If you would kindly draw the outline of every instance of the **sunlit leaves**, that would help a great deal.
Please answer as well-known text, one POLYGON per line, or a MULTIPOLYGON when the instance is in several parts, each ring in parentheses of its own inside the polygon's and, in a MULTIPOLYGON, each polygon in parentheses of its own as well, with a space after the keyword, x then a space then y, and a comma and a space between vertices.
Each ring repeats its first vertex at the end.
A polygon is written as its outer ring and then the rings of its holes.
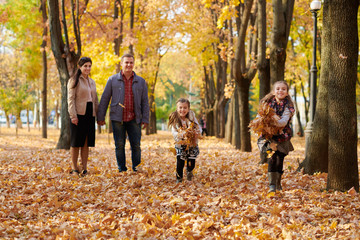
MULTIPOLYGON (((199 142, 200 154, 196 162, 194 181, 176 184, 175 175, 176 158, 169 149, 173 148, 173 139, 169 132, 161 132, 155 136, 142 136, 142 172, 134 173, 130 170, 125 173, 117 173, 113 142, 108 142, 107 134, 97 135, 96 147, 90 149, 89 176, 83 177, 68 174, 70 167, 70 156, 69 151, 54 149, 58 136, 57 132, 50 130, 48 139, 21 131, 18 139, 12 134, 14 129, 1 129, 0 136, 0 219, 0 238, 9 238, 38 239, 42 238, 55 239, 140 239, 310 239, 314 238, 325 239, 358 239, 360 230, 358 219, 359 195, 352 189, 345 193, 321 191, 326 184, 326 173, 311 176, 289 170, 297 168, 297 158, 304 156, 304 139, 292 138, 296 150, 284 159, 283 191, 268 195, 267 165, 257 166, 259 152, 243 153, 234 149, 231 145, 209 136, 199 142)), ((127 142, 127 165, 130 166, 130 150, 127 142)))
POLYGON ((282 128, 276 126, 276 124, 277 120, 273 118, 277 116, 275 110, 272 108, 267 104, 262 104, 259 108, 258 114, 255 119, 250 122, 249 127, 256 135, 261 136, 262 136, 266 139, 271 139, 273 135, 278 135, 282 129, 282 128))

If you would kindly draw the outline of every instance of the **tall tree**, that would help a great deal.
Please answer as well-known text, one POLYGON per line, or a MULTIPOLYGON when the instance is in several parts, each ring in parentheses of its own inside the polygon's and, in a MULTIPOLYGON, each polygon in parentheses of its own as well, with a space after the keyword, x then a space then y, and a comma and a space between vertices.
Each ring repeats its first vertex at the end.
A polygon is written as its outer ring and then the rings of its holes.
MULTIPOLYGON (((255 62, 253 58, 249 58, 247 64, 245 59, 246 54, 245 49, 246 35, 248 28, 249 21, 253 4, 253 0, 249 0, 244 3, 244 8, 241 15, 236 19, 240 28, 238 30, 238 35, 235 47, 235 53, 234 72, 235 82, 237 87, 240 100, 239 106, 240 124, 240 132, 235 132, 235 137, 240 134, 241 141, 240 142, 242 151, 251 151, 251 140, 248 126, 250 122, 249 97, 250 84, 256 73, 255 62)), ((252 36, 256 39, 256 35, 252 36)), ((254 48, 257 44, 253 44, 254 48)), ((248 56, 250 57, 250 52, 248 56)), ((252 41, 253 39, 249 40, 252 41)))
POLYGON ((357 17, 359 5, 359 0, 350 0, 345 3, 340 0, 325 0, 324 5, 329 7, 329 11, 324 12, 324 14, 329 14, 328 18, 330 23, 331 39, 328 46, 323 46, 323 51, 331 51, 330 56, 330 67, 328 97, 329 103, 328 107, 329 115, 329 163, 327 184, 327 188, 343 191, 346 191, 353 187, 359 192, 359 178, 357 154, 357 131, 356 92, 357 71, 359 44, 357 17))
POLYGON ((271 37, 270 52, 270 74, 271 84, 277 81, 284 80, 286 53, 287 46, 292 18, 294 5, 295 0, 273 0, 273 24, 271 37))
POLYGON ((179 31, 179 27, 183 21, 182 16, 180 16, 177 3, 170 0, 158 0, 150 2, 152 4, 140 4, 136 19, 137 23, 136 33, 137 43, 134 47, 136 54, 140 56, 139 74, 146 79, 148 85, 150 113, 150 121, 147 129, 146 130, 146 134, 152 134, 156 133, 156 113, 155 90, 159 79, 159 75, 161 60, 170 48, 176 48, 179 41, 182 35, 179 31))
POLYGON ((134 46, 133 42, 135 41, 133 41, 134 35, 134 29, 135 13, 135 0, 131 0, 130 13, 130 36, 132 40, 131 41, 129 47, 129 52, 132 54, 134 54, 134 46))
POLYGON ((47 54, 46 50, 47 42, 47 31, 48 33, 47 26, 47 17, 46 4, 46 0, 41 0, 41 8, 42 16, 43 28, 43 32, 42 37, 43 35, 43 41, 41 45, 42 56, 43 66, 43 77, 42 75, 43 82, 42 97, 42 136, 43 138, 47 138, 47 54))
POLYGON ((304 168, 304 173, 309 174, 313 174, 317 172, 328 172, 328 143, 329 137, 328 120, 329 116, 328 111, 328 103, 329 77, 331 74, 331 60, 330 56, 331 52, 331 40, 333 36, 331 29, 331 24, 333 24, 330 18, 330 12, 329 4, 324 4, 323 9, 323 29, 322 33, 323 45, 323 50, 321 53, 321 73, 319 83, 316 107, 316 112, 313 123, 311 136, 310 136, 306 145, 306 153, 304 161, 300 165, 298 169, 304 168))
MULTIPOLYGON (((61 9, 62 15, 60 20, 59 0, 48 0, 49 16, 49 24, 52 50, 56 63, 58 69, 61 87, 61 130, 59 139, 56 147, 59 149, 70 149, 70 121, 68 112, 67 95, 67 83, 70 77, 75 74, 78 59, 80 58, 81 54, 80 22, 80 18, 79 1, 77 0, 75 5, 73 0, 70 3, 71 8, 70 9, 72 28, 74 32, 74 38, 71 42, 68 30, 66 10, 68 10, 65 5, 65 0, 61 0, 61 9), (76 42, 76 49, 72 41, 76 42), (60 22, 61 19, 62 25, 60 22)), ((88 0, 86 0, 85 5, 82 9, 82 13, 85 11, 88 0)))
MULTIPOLYGON (((124 22, 123 24, 125 13, 123 0, 115 0, 114 3, 114 20, 115 24, 116 24, 114 29, 115 33, 114 44, 114 52, 116 56, 120 57, 120 49, 123 42, 123 38, 124 22)), ((119 62, 116 66, 116 72, 120 72, 120 64, 119 62)))
POLYGON ((266 31, 267 27, 266 26, 266 0, 258 0, 258 5, 257 26, 258 30, 257 32, 259 41, 258 46, 258 59, 257 63, 258 75, 260 86, 259 99, 262 99, 266 94, 270 92, 270 60, 266 56, 266 35, 267 37, 266 31))

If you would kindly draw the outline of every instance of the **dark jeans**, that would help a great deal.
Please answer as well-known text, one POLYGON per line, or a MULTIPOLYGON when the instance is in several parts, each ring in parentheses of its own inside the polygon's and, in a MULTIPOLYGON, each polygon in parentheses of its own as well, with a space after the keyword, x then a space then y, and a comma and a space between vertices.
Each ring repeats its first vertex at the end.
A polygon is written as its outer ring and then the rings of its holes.
POLYGON ((127 171, 125 154, 126 132, 128 136, 131 148, 132 164, 132 169, 136 172, 136 167, 140 164, 141 160, 141 150, 140 146, 141 136, 141 125, 136 123, 136 120, 132 120, 127 122, 112 121, 113 133, 115 144, 115 151, 119 172, 127 171))
POLYGON ((183 171, 185 164, 185 160, 187 164, 186 167, 187 171, 190 172, 194 169, 195 165, 195 159, 191 159, 183 160, 182 161, 181 156, 177 156, 176 176, 177 179, 182 179, 183 177, 183 171))
POLYGON ((268 161, 268 172, 278 172, 282 174, 283 172, 283 165, 284 157, 287 155, 279 151, 275 151, 275 152, 272 156, 268 161))

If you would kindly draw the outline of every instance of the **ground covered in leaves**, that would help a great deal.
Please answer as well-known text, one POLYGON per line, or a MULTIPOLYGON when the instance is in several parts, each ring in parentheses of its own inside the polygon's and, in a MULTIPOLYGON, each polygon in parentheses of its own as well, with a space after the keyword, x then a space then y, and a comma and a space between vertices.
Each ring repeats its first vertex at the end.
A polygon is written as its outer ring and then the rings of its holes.
MULTIPOLYGON (((176 184, 175 175, 176 162, 173 151, 173 140, 168 132, 162 132, 152 136, 143 136, 142 145, 142 170, 137 173, 130 171, 123 173, 117 172, 112 136, 103 133, 97 136, 96 147, 91 149, 87 176, 70 175, 70 154, 68 150, 55 150, 58 134, 57 130, 49 130, 49 139, 42 139, 39 129, 31 129, 30 133, 25 129, 20 131, 17 138, 14 129, 0 128, 0 238, 35 239, 205 239, 360 239, 360 204, 359 195, 352 191, 346 193, 322 191, 326 186, 326 174, 310 176, 294 172, 304 155, 304 139, 294 138, 295 151, 285 158, 283 188, 282 192, 274 194, 267 194, 267 165, 258 166, 259 154, 254 142, 252 153, 244 153, 237 150, 222 140, 208 137, 200 141, 200 154, 196 163, 194 180, 176 184)), ((131 169, 130 151, 127 150, 127 166, 131 169)))

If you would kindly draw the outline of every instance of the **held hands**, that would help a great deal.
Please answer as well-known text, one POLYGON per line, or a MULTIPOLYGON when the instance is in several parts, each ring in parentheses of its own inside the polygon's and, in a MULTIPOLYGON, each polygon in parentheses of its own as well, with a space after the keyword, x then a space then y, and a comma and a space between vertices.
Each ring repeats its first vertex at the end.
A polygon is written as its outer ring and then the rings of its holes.
POLYGON ((148 123, 144 123, 143 121, 142 125, 142 129, 146 129, 148 125, 148 123))
POLYGON ((102 121, 97 121, 97 124, 100 126, 105 125, 105 121, 104 120, 102 121))

